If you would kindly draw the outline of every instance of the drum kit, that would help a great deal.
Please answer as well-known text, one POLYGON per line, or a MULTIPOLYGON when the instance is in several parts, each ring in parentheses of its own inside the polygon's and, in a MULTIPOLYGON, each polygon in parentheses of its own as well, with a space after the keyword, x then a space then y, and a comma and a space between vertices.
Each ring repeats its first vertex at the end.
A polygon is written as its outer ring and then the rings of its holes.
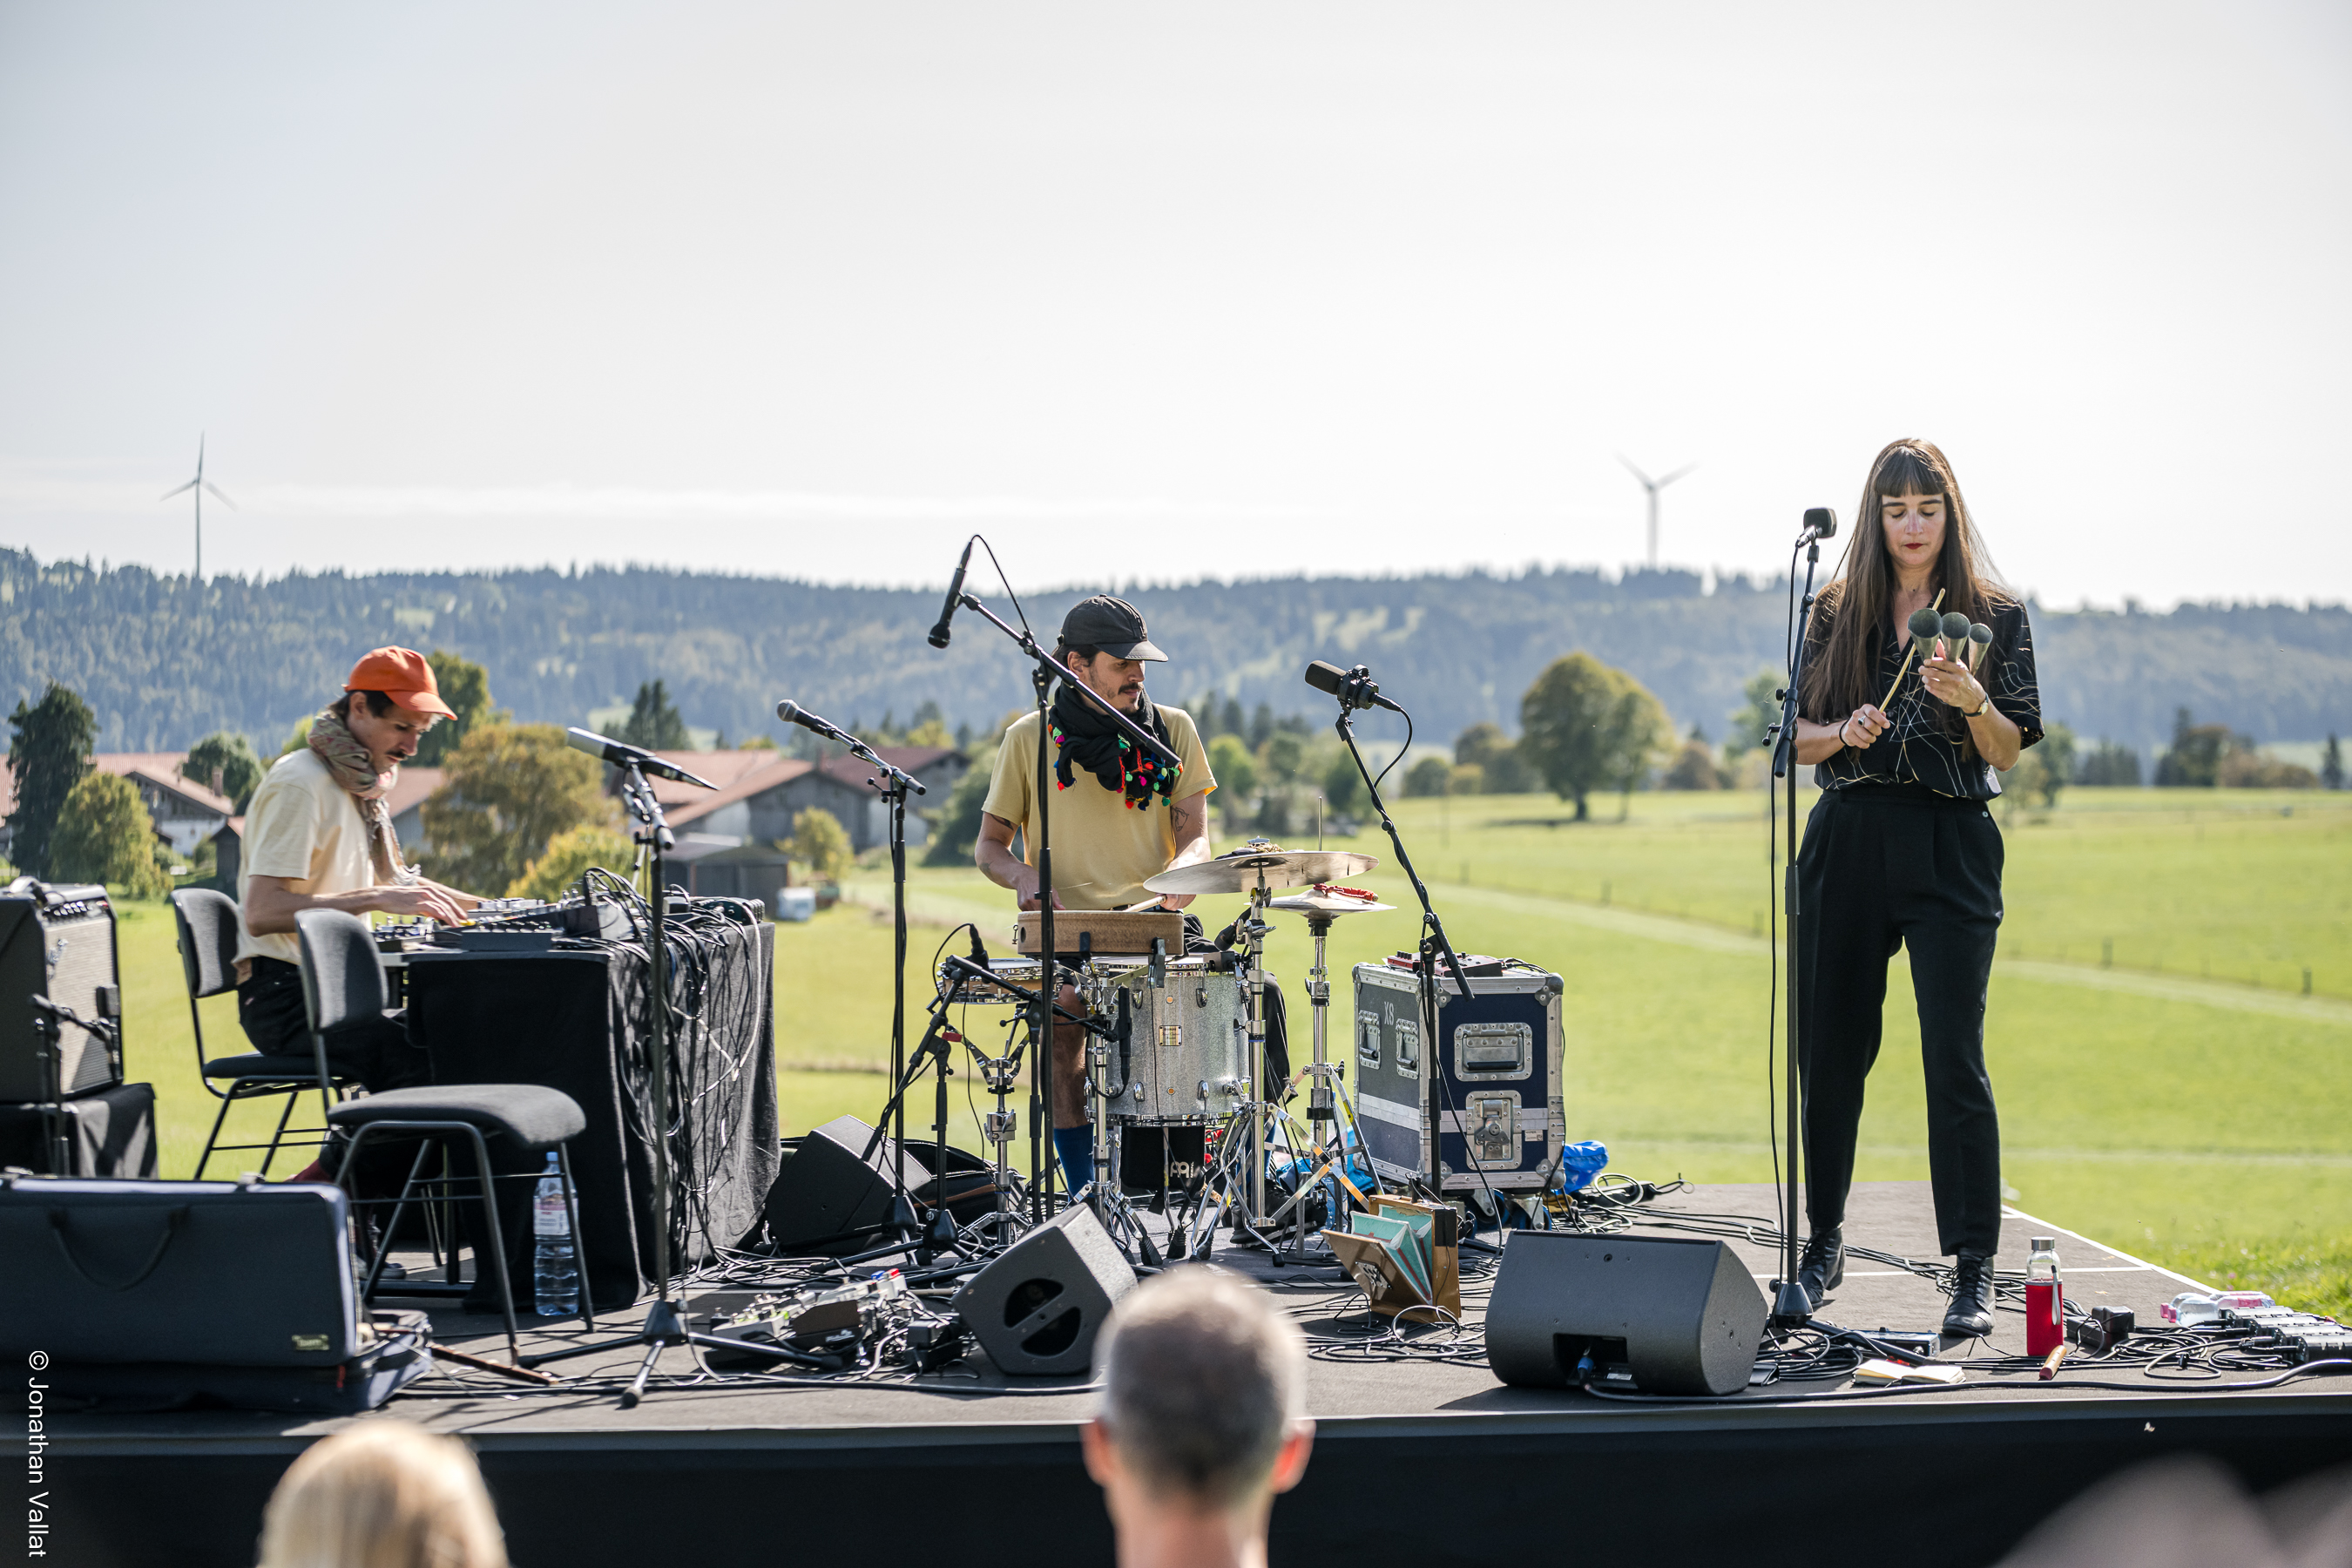
MULTIPOLYGON (((1230 951, 1182 953, 1155 927, 1102 922, 1085 910, 1056 916, 1057 968, 1080 996, 1089 1023, 1085 1070, 1097 1178, 1071 1200, 1088 1205, 1110 1232, 1150 1261, 1159 1261, 1118 1173, 1120 1152, 1154 1155, 1163 1207, 1172 1187, 1191 1207, 1187 1224, 1170 1218, 1170 1256, 1203 1256, 1222 1218, 1232 1214, 1234 1237, 1281 1251, 1264 1233, 1290 1217, 1297 1251, 1307 1243, 1307 1194, 1335 1169, 1343 1183, 1355 1121, 1341 1064, 1328 1059, 1327 936, 1339 917, 1392 908, 1345 882, 1374 868, 1374 857, 1346 851, 1291 851, 1255 839, 1229 855, 1166 870, 1142 884, 1157 895, 1246 895, 1249 906, 1234 925, 1230 951), (1267 1083, 1265 1059, 1266 987, 1279 983, 1263 966, 1275 911, 1304 917, 1315 946, 1306 987, 1312 1016, 1311 1060, 1285 1084, 1267 1083), (1279 1207, 1268 1212, 1267 1159, 1278 1143, 1289 1158, 1293 1190, 1279 1207), (1286 1109, 1301 1079, 1308 1089, 1304 1127, 1286 1109), (1146 952, 1114 951, 1138 944, 1144 930, 1153 931, 1146 952)), ((940 996, 960 1004, 1019 1007, 1044 980, 1041 957, 993 959, 983 979, 970 962, 951 959, 940 972, 940 996)), ((1003 1102, 1011 1082, 992 1079, 999 1107, 984 1121, 1003 1193, 1014 1119, 1003 1102)))

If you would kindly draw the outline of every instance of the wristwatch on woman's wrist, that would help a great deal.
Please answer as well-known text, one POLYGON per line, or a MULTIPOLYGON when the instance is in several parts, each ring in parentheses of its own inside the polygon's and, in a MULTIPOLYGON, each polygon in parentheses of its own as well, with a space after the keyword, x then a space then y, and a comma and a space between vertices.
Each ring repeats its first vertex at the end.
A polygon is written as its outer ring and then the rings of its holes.
POLYGON ((1976 710, 1963 710, 1963 718, 1971 720, 1981 715, 1990 709, 1990 694, 1986 693, 1976 710))

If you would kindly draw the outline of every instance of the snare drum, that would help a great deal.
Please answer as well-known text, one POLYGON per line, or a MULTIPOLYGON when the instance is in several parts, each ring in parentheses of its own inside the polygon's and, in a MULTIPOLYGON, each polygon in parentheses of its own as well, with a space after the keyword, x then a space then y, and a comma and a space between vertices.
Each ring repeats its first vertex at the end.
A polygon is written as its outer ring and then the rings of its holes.
POLYGON ((1148 968, 1118 975, 1115 984, 1129 992, 1132 1028, 1122 1073, 1121 1051, 1112 1047, 1108 1076, 1114 1088, 1110 1114, 1138 1123, 1166 1124, 1222 1120, 1245 1097, 1243 1085, 1248 1079, 1248 994, 1245 975, 1211 971, 1205 956, 1170 961, 1162 983, 1154 984, 1148 968))

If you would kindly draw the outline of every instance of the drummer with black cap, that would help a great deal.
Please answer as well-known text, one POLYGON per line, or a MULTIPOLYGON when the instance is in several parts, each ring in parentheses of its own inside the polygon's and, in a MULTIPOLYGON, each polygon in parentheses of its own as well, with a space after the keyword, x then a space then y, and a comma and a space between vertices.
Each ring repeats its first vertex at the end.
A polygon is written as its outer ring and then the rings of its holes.
MULTIPOLYGON (((1182 710, 1154 704, 1145 694, 1145 664, 1168 658, 1150 639, 1142 615, 1122 599, 1101 595, 1080 602, 1066 616, 1054 654, 1090 692, 1168 745, 1180 763, 1144 753, 1123 735, 1098 705, 1067 683, 1057 685, 1048 732, 1055 794, 1050 806, 1055 908, 1122 910, 1153 900, 1143 881, 1166 869, 1211 858, 1207 796, 1216 785, 1196 725, 1182 710)), ((1038 717, 1034 712, 1013 723, 1003 740, 986 800, 974 858, 986 877, 1014 892, 1023 910, 1039 908, 1034 825, 1040 809, 1035 768, 1038 717), (1023 854, 1013 851, 1015 834, 1023 835, 1023 854)), ((1093 1178, 1093 1160, 1081 1076, 1080 1032, 1067 1024, 1055 1027, 1053 1083, 1055 1144, 1073 1193, 1093 1178)), ((1181 910, 1192 896, 1159 898, 1160 907, 1181 910)))

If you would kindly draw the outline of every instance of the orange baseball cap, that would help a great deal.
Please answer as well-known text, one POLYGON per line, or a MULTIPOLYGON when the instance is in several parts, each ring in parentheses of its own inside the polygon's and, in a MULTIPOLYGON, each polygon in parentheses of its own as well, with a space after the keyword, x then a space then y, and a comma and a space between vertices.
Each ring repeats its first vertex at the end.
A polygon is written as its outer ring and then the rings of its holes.
POLYGON ((457 715, 439 698, 436 678, 425 656, 404 647, 388 647, 370 651, 360 659, 344 685, 347 691, 380 691, 401 707, 455 719, 457 715))

